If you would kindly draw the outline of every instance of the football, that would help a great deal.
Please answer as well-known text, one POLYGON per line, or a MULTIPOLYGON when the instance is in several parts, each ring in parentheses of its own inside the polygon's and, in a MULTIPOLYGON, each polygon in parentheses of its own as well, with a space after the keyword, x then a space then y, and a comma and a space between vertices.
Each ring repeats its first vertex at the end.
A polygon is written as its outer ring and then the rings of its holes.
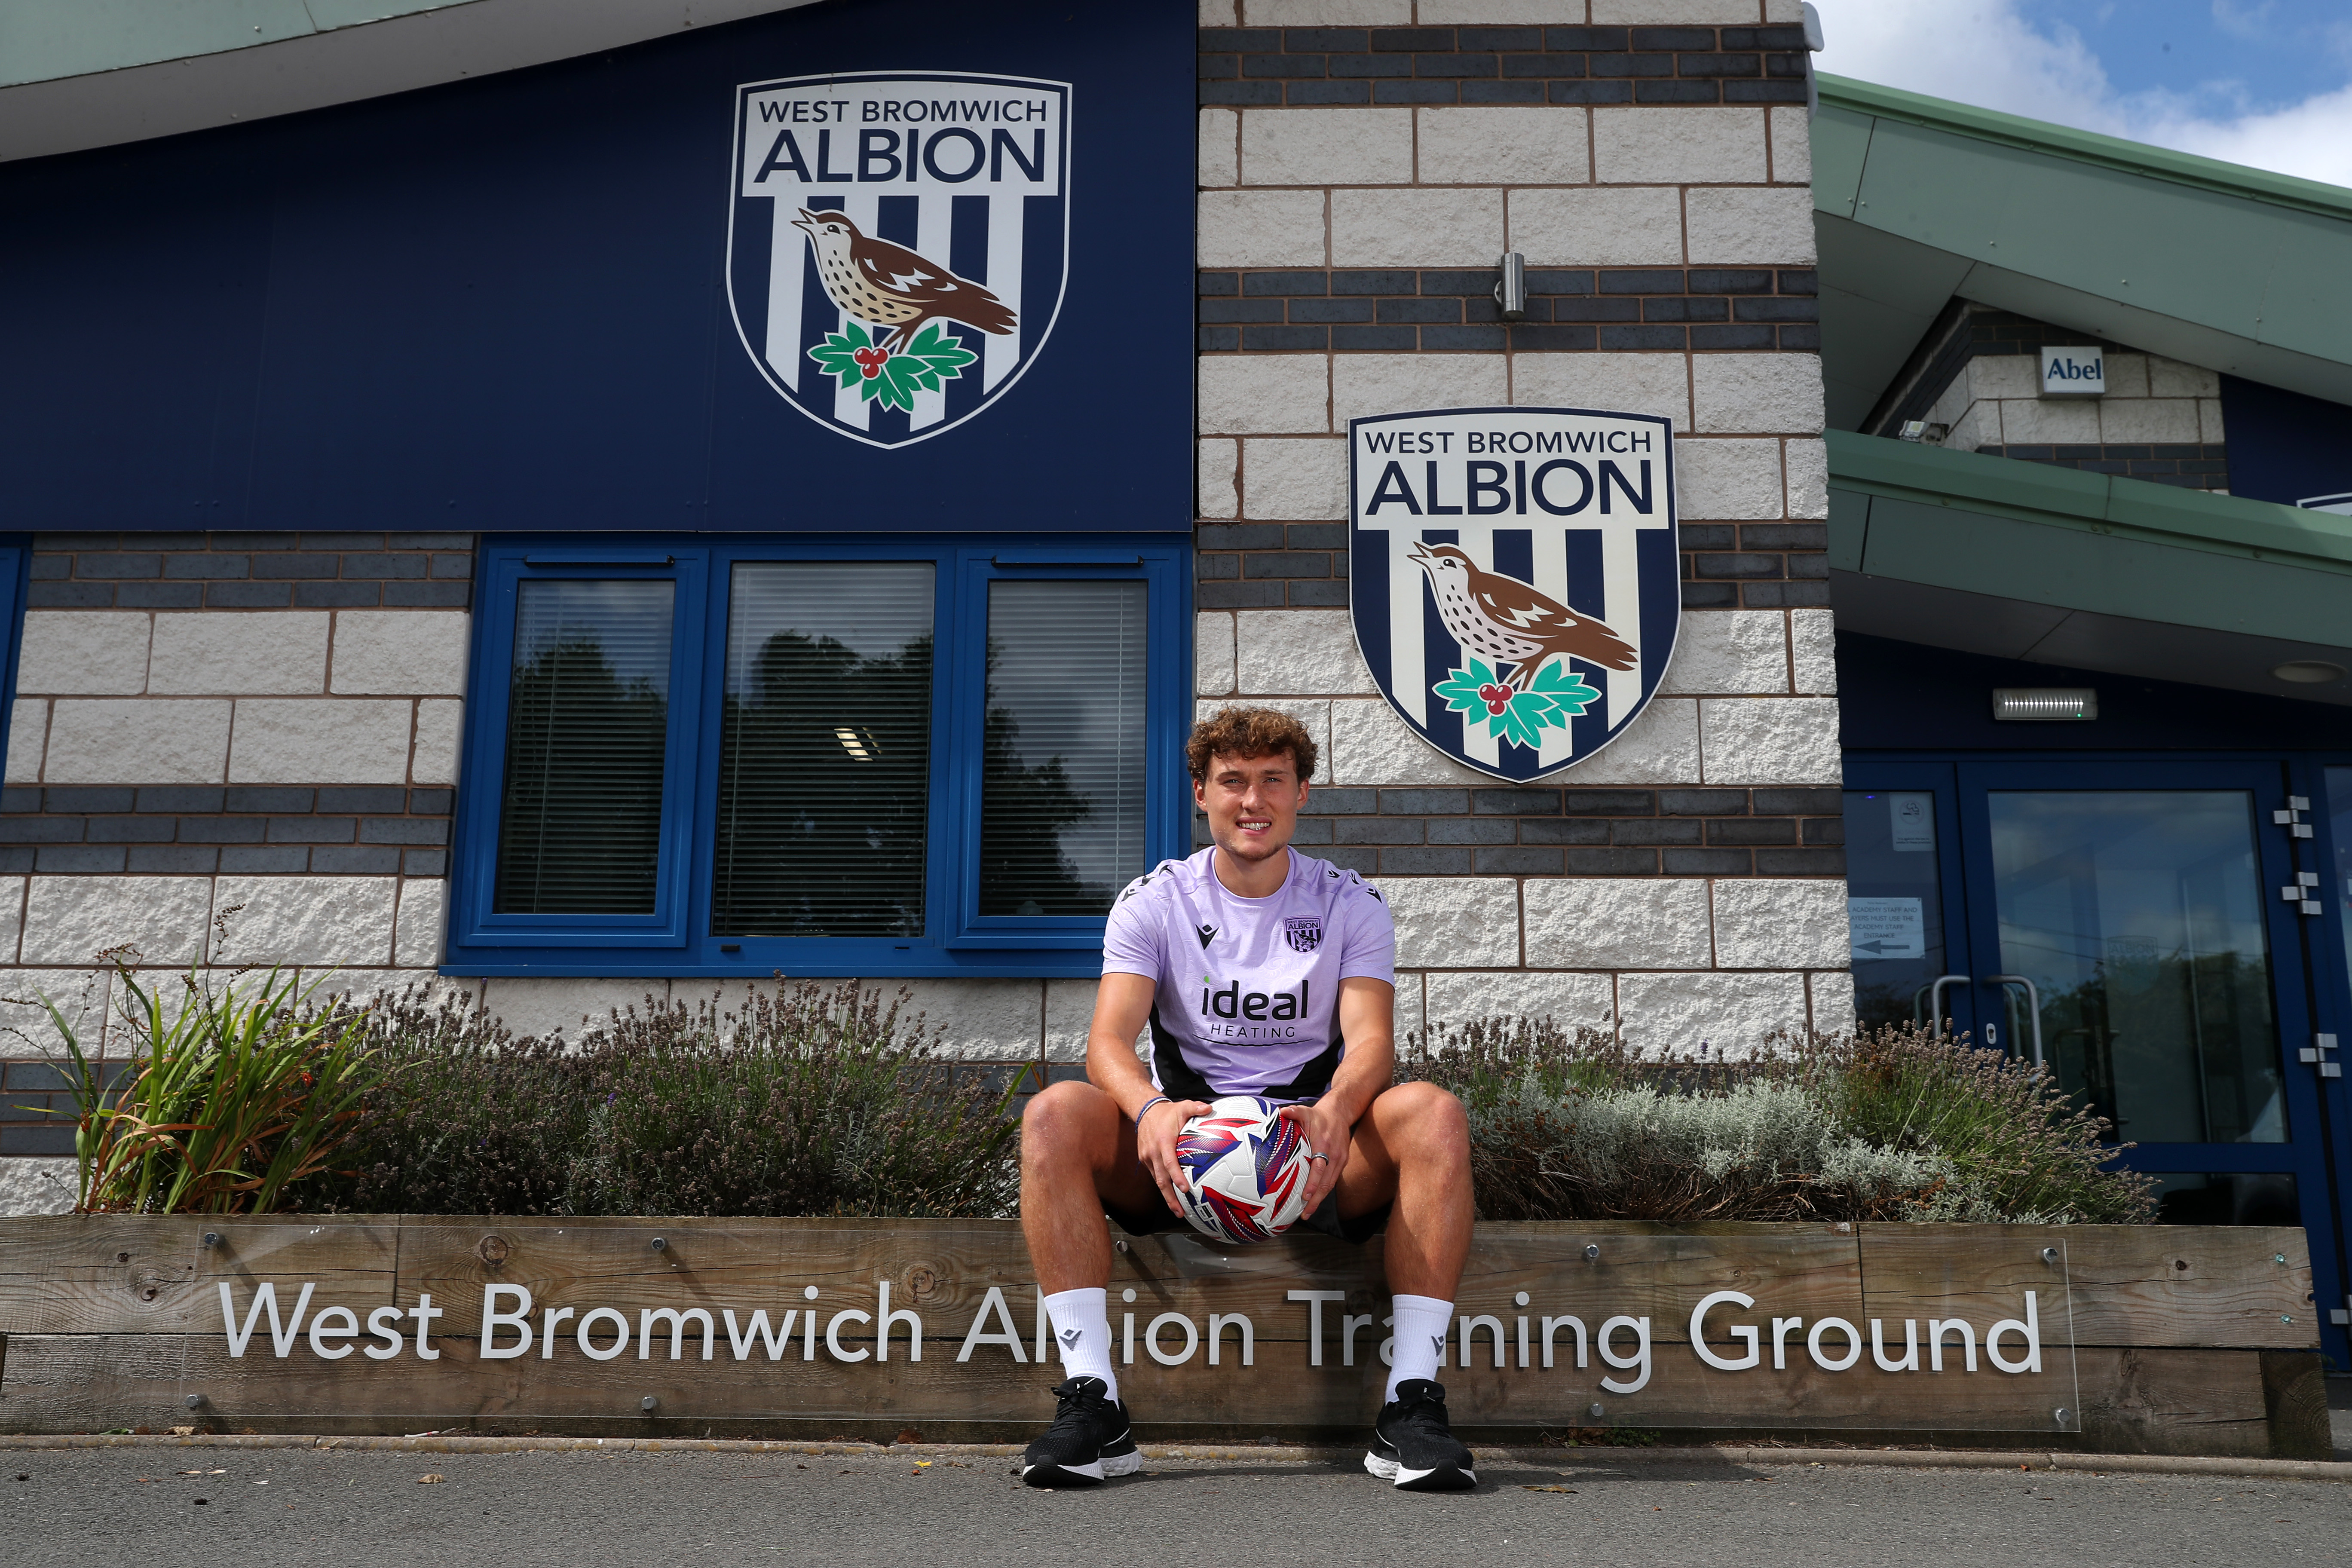
POLYGON ((1216 1100, 1207 1114, 1189 1120, 1177 1139, 1177 1156, 1183 1176, 1178 1196, 1191 1226, 1210 1238, 1238 1243, 1263 1241, 1282 1234, 1301 1216, 1307 1184, 1308 1152, 1297 1122, 1279 1117, 1276 1102, 1255 1097, 1235 1096, 1216 1100))

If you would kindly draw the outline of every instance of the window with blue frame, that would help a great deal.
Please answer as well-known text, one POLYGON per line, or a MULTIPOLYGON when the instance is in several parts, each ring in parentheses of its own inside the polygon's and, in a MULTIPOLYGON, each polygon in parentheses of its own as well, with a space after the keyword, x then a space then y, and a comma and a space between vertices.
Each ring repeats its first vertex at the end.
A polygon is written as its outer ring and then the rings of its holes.
POLYGON ((751 538, 485 542, 447 967, 455 973, 581 974, 1093 974, 1106 912, 1120 887, 1160 858, 1188 852, 1190 801, 1180 753, 1191 695, 1188 541, 1180 535, 1055 541, 887 536, 751 538))

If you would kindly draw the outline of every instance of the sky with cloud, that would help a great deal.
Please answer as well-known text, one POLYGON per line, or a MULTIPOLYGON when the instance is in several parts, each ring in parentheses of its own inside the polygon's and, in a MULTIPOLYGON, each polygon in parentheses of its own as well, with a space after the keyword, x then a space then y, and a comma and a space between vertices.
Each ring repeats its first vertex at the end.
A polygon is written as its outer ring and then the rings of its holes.
POLYGON ((2352 4, 2345 0, 1816 0, 1828 46, 1816 60, 1824 71, 2304 177, 2352 187, 2352 4))

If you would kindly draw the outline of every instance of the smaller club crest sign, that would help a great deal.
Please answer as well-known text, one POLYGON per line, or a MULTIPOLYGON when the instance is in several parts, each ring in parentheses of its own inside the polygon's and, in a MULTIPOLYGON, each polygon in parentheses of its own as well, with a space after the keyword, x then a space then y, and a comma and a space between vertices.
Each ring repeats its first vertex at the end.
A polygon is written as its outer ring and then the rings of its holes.
POLYGON ((1067 263, 1070 84, 1033 79, 913 72, 798 78, 747 84, 737 89, 729 268, 730 299, 743 346, 768 384, 806 416, 843 436, 885 448, 920 441, 966 422, 1010 389, 1034 361, 1058 314, 1067 263))
POLYGON ((1393 414, 1351 420, 1350 605, 1358 643, 1385 697, 1415 732, 1454 760, 1514 783, 1539 779, 1587 758, 1615 739, 1649 702, 1672 658, 1681 609, 1670 422, 1660 416, 1591 410, 1504 407, 1393 414))

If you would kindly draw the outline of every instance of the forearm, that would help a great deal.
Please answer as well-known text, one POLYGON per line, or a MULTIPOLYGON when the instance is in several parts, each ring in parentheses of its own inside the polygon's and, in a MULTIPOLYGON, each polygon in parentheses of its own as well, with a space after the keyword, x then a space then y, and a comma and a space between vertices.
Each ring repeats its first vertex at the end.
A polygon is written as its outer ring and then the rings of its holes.
POLYGON ((1322 1100, 1339 1105, 1351 1127, 1369 1109, 1373 1100, 1391 1084, 1393 1075, 1394 1047, 1391 1040, 1383 1037, 1346 1042, 1343 1059, 1322 1100))
POLYGON ((1342 980, 1337 1016, 1344 1046, 1342 1059, 1323 1099, 1343 1111, 1350 1127, 1365 1114, 1374 1099, 1392 1082, 1395 1058, 1393 986, 1365 976, 1342 980))
POLYGON ((1144 1104, 1159 1093, 1141 1060, 1136 1055, 1132 1043, 1097 1033, 1089 1036, 1087 1061, 1088 1080, 1112 1097, 1131 1121, 1144 1104))

